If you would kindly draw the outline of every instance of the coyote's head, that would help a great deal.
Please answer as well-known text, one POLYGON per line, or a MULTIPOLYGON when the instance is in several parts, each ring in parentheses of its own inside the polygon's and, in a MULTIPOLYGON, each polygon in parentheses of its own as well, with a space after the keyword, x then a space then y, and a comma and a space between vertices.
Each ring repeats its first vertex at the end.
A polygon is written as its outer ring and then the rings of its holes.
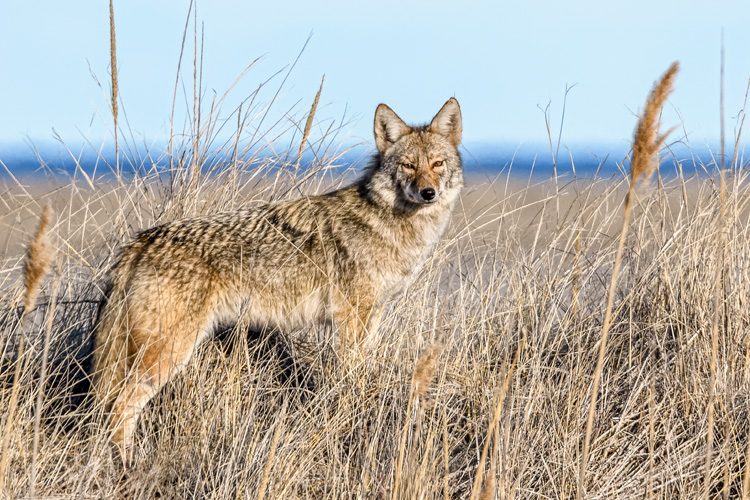
POLYGON ((460 107, 456 99, 450 98, 427 126, 407 126, 386 104, 380 104, 376 110, 374 122, 374 134, 379 157, 373 177, 373 188, 395 206, 404 209, 413 210, 435 204, 450 205, 454 203, 463 184, 461 159, 457 148, 461 141, 462 127, 460 107))

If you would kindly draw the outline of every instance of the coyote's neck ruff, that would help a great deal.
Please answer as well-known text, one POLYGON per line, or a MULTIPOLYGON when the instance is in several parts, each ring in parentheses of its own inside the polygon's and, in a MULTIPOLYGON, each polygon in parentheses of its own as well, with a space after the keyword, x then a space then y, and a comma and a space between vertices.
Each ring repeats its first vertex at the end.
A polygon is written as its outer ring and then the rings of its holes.
POLYGON ((235 321, 241 316, 254 325, 288 328, 306 324, 332 321, 338 325, 343 346, 357 344, 376 329, 383 305, 404 289, 417 273, 445 229, 463 184, 461 160, 457 149, 462 131, 460 108, 455 99, 450 99, 427 126, 409 127, 383 103, 376 109, 374 133, 378 154, 361 178, 349 187, 326 194, 257 208, 176 221, 146 230, 124 248, 112 274, 112 287, 100 317, 96 335, 95 391, 100 402, 111 407, 113 438, 123 452, 130 446, 136 420, 144 405, 189 359, 194 350, 219 322, 235 321))

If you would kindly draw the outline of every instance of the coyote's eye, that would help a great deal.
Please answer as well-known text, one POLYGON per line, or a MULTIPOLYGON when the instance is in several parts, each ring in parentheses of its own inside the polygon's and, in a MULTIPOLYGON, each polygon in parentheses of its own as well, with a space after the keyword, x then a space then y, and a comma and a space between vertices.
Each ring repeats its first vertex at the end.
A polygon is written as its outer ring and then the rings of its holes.
POLYGON ((402 167, 409 170, 414 170, 414 165, 410 163, 401 163, 402 167))
POLYGON ((439 161, 435 161, 432 166, 434 168, 442 167, 444 163, 444 161, 442 160, 437 160, 439 161))

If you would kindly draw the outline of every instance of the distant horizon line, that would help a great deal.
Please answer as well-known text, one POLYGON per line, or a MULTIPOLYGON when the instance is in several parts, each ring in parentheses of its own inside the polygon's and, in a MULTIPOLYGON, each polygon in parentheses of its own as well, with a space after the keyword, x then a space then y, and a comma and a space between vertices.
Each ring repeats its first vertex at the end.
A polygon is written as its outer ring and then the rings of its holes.
MULTIPOLYGON (((36 151, 40 154, 57 154, 64 153, 68 156, 68 151, 94 153, 95 150, 105 156, 114 154, 114 141, 110 139, 101 142, 79 141, 64 143, 52 139, 43 141, 29 139, 10 141, 0 139, 0 160, 10 157, 33 157, 36 151)), ((536 140, 492 139, 474 140, 470 139, 462 142, 460 149, 466 152, 477 151, 485 155, 488 149, 492 149, 504 155, 513 152, 532 149, 550 152, 550 141, 536 140)), ((562 140, 559 144, 559 152, 570 151, 576 153, 585 153, 591 151, 599 154, 626 151, 630 148, 630 141, 625 139, 620 140, 610 139, 593 139, 591 140, 562 140)), ((669 147, 704 152, 710 150, 716 153, 720 147, 720 139, 708 141, 690 141, 689 145, 681 140, 668 143, 669 147)), ((335 147, 342 149, 362 149, 375 151, 374 141, 343 141, 335 147)), ((168 141, 152 142, 146 149, 141 142, 137 149, 141 152, 167 152, 168 141)), ((733 149, 734 140, 725 142, 725 150, 733 149)), ((558 142, 554 139, 551 146, 554 151, 558 149, 558 142)), ((740 143, 740 149, 744 148, 744 143, 740 143)), ((122 142, 119 149, 124 150, 122 142)))
MULTIPOLYGON (((538 177, 569 173, 576 175, 610 175, 624 171, 630 143, 573 144, 561 142, 559 148, 556 143, 527 142, 517 144, 486 141, 468 141, 460 149, 463 159, 464 169, 467 174, 493 175, 507 171, 538 177)), ((108 175, 107 171, 116 163, 114 147, 105 147, 95 150, 90 146, 74 148, 63 144, 23 144, 14 150, 0 144, 0 180, 13 176, 34 177, 47 174, 72 175, 80 168, 85 172, 108 175)), ((694 170, 702 174, 716 169, 721 162, 718 144, 693 147, 677 141, 662 150, 661 156, 666 176, 676 164, 669 159, 674 160, 689 171, 694 170)), ((152 144, 148 150, 142 148, 133 153, 121 147, 120 164, 124 173, 133 173, 149 162, 161 168, 167 168, 167 144, 152 144)), ((355 143, 351 146, 337 145, 335 150, 342 153, 339 159, 342 168, 362 168, 375 153, 374 144, 355 143)), ((266 152, 261 150, 260 157, 284 158, 287 153, 293 161, 296 157, 296 151, 280 152, 271 149, 266 152)), ((726 144, 725 149, 725 164, 729 168, 734 155, 733 144, 726 144)), ((226 148, 208 152, 208 161, 219 159, 228 153, 226 148)), ((315 156, 308 152, 302 156, 303 169, 314 164, 315 156)), ((748 166, 747 159, 742 156, 745 144, 741 144, 739 150, 741 165, 748 166)))

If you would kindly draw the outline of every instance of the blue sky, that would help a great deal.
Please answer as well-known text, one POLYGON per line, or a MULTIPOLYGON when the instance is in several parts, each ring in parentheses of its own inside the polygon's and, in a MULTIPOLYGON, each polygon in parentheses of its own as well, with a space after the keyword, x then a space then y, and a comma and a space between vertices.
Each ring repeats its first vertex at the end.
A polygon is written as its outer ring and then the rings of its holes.
MULTIPOLYGON (((623 144, 629 140, 637 112, 653 82, 674 59, 681 62, 682 70, 664 116, 664 124, 679 124, 680 115, 694 145, 717 140, 719 128, 719 61, 721 29, 725 32, 726 129, 731 137, 750 75, 750 2, 746 0, 720 1, 569 1, 543 0, 482 2, 458 1, 403 2, 297 1, 257 2, 214 0, 197 2, 197 14, 204 30, 203 79, 208 101, 226 90, 249 63, 262 57, 229 96, 225 111, 231 110, 264 80, 293 62, 311 31, 312 38, 286 83, 276 109, 279 114, 295 103, 300 116, 308 108, 324 73, 326 77, 318 117, 338 120, 344 112, 354 120, 346 127, 351 141, 371 140, 371 118, 377 103, 386 102, 407 122, 428 121, 448 97, 456 96, 463 109, 465 141, 513 144, 546 142, 543 108, 551 102, 553 134, 558 134, 565 85, 577 84, 568 95, 563 142, 570 145, 623 144)), ((0 143, 5 149, 29 139, 40 145, 53 141, 53 129, 71 145, 85 138, 96 145, 111 139, 111 120, 107 103, 109 52, 108 3, 104 0, 78 0, 71 2, 43 0, 36 2, 3 2, 0 6, 0 143)), ((129 126, 137 140, 155 144, 167 138, 177 64, 189 1, 115 0, 121 97, 129 126)), ((192 91, 192 43, 189 39, 184 84, 192 91)), ((261 98, 270 100, 282 78, 276 77, 261 98)), ((186 109, 183 98, 178 99, 178 111, 186 109)))

